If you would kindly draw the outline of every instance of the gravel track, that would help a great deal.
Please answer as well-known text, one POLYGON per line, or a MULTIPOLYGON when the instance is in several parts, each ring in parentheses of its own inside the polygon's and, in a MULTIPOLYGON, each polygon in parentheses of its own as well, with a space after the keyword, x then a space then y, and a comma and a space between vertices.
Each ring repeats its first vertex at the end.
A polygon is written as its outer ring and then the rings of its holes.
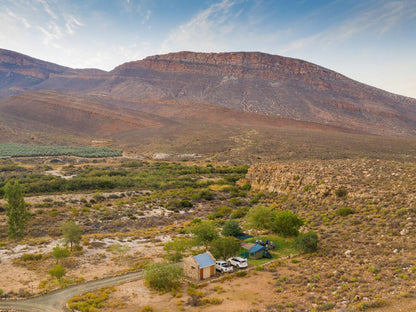
POLYGON ((47 294, 24 300, 4 300, 0 301, 0 310, 14 310, 21 311, 44 312, 56 312, 69 311, 65 306, 68 300, 74 296, 81 293, 108 286, 111 286, 128 282, 138 279, 142 277, 142 271, 138 272, 134 272, 118 276, 95 280, 84 283, 63 288, 47 294))

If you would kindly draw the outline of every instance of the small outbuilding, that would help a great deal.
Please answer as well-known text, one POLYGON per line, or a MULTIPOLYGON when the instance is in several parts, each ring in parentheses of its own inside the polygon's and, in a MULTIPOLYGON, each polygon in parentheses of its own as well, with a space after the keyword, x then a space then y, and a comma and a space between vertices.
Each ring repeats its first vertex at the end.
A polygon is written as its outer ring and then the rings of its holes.
POLYGON ((259 244, 255 244, 255 245, 251 247, 248 251, 248 255, 250 259, 259 259, 263 258, 264 252, 266 249, 266 247, 259 244))
POLYGON ((197 280, 202 280, 211 277, 215 275, 215 259, 209 251, 208 252, 194 256, 187 257, 183 261, 183 267, 184 275, 192 279, 197 280))

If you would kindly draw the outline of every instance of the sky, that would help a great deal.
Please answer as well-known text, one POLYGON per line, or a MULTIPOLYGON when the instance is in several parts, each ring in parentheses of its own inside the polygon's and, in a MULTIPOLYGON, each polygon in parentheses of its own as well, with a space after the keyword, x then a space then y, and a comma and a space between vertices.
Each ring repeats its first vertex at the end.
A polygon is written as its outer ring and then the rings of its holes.
POLYGON ((416 0, 227 0, 0 0, 0 48, 16 51, 39 59, 74 68, 95 68, 110 70, 125 62, 139 60, 151 55, 182 51, 211 52, 256 51, 302 59, 336 71, 358 81, 395 93, 416 98, 416 0))

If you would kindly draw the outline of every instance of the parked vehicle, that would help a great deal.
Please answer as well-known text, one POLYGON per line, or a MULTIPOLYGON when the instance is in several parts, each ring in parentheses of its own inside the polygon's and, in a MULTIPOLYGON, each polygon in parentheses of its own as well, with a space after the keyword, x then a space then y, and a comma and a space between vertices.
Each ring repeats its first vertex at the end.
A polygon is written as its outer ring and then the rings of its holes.
POLYGON ((227 262, 231 265, 238 268, 246 268, 248 266, 247 261, 247 259, 240 257, 232 257, 228 259, 227 262))
POLYGON ((233 272, 233 267, 231 265, 224 261, 216 261, 215 267, 217 271, 221 272, 222 273, 226 273, 233 272))

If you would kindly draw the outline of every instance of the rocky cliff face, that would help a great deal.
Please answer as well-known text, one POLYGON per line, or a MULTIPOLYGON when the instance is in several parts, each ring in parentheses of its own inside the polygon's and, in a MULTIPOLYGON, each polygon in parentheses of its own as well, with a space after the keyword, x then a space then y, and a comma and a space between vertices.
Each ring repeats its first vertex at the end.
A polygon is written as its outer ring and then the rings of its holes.
POLYGON ((321 161, 315 160, 307 161, 285 162, 272 165, 264 164, 260 164, 250 167, 245 180, 240 181, 240 184, 250 183, 253 190, 260 191, 274 192, 286 194, 290 193, 317 199, 334 198, 344 199, 345 196, 351 199, 358 198, 371 198, 377 194, 377 197, 383 196, 384 193, 399 197, 401 196, 408 197, 413 201, 415 200, 411 194, 400 194, 400 190, 407 184, 414 171, 416 166, 390 161, 366 160, 331 160, 321 161))
POLYGON ((311 63, 300 60, 256 52, 210 53, 179 52, 163 55, 152 56, 143 60, 124 64, 114 69, 111 74, 124 80, 109 92, 118 96, 174 99, 205 103, 239 110, 345 127, 371 133, 386 134, 409 134, 416 135, 416 100, 395 95, 357 82, 335 72, 311 63))

